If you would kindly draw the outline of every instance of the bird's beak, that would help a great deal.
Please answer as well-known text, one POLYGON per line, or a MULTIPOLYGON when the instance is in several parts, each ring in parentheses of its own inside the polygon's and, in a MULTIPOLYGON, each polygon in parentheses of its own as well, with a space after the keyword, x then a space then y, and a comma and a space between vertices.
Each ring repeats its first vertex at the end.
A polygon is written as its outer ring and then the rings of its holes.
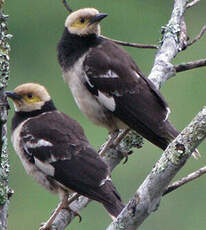
POLYGON ((99 22, 104 18, 109 15, 104 13, 100 13, 98 14, 97 14, 93 17, 89 19, 89 25, 91 25, 95 23, 99 22))
POLYGON ((18 101, 22 99, 22 96, 18 95, 17 93, 10 91, 6 91, 5 93, 7 96, 8 97, 12 99, 13 100, 17 100, 18 101))

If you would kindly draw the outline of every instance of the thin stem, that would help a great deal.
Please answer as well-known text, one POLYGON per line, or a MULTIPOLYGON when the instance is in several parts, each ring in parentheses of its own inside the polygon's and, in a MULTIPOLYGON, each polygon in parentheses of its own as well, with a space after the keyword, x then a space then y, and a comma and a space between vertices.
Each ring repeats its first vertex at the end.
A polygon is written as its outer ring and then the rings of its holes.
POLYGON ((199 34, 191 41, 187 43, 187 46, 191 46, 192 45, 196 42, 201 39, 201 38, 204 34, 206 31, 206 25, 204 25, 201 30, 199 34))
POLYGON ((66 0, 62 0, 62 2, 67 11, 69 11, 69 13, 72 13, 73 11, 70 7, 66 0))
POLYGON ((126 42, 122 41, 109 38, 101 35, 102 38, 115 42, 117 44, 124 46, 132 47, 136 48, 140 48, 153 49, 157 49, 158 47, 157 45, 151 44, 146 44, 134 43, 126 42))
POLYGON ((206 66, 206 59, 199 59, 201 60, 191 61, 193 62, 184 63, 177 65, 174 66, 174 67, 176 71, 176 72, 180 72, 190 70, 192 69, 206 66))
POLYGON ((205 166, 201 168, 196 171, 195 171, 191 173, 179 180, 175 182, 168 186, 168 187, 164 193, 163 192, 163 196, 177 189, 183 185, 196 179, 205 174, 206 174, 206 166, 205 166))

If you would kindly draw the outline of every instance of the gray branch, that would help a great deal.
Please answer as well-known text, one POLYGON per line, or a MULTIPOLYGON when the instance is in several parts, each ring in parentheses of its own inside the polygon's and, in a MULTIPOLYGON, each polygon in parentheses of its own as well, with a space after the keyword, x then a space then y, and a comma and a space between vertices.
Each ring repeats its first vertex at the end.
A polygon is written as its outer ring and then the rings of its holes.
POLYGON ((6 126, 8 111, 8 105, 7 100, 4 94, 4 90, 7 85, 9 73, 9 55, 10 47, 7 40, 10 36, 7 32, 7 20, 8 16, 4 14, 2 8, 5 2, 1 0, 0 3, 0 230, 6 230, 7 228, 8 207, 10 194, 12 194, 8 186, 8 182, 9 166, 7 150, 7 126, 6 126))
POLYGON ((161 44, 161 46, 158 51, 155 57, 154 64, 150 74, 148 78, 153 82, 158 89, 160 88, 162 84, 170 78, 175 75, 175 71, 174 67, 171 63, 172 59, 177 55, 177 53, 181 51, 184 47, 185 42, 181 41, 180 34, 181 36, 182 27, 180 26, 184 25, 183 20, 184 13, 186 6, 186 0, 175 0, 174 2, 174 6, 171 17, 168 23, 164 28, 163 26, 163 36, 161 44))
POLYGON ((206 166, 203 167, 191 173, 177 181, 176 181, 170 185, 168 187, 164 193, 162 194, 165 195, 177 189, 178 188, 179 188, 183 185, 196 179, 205 174, 206 174, 206 166))
POLYGON ((162 196, 170 182, 182 167, 195 149, 203 140, 206 136, 206 107, 204 107, 193 120, 178 136, 168 147, 164 152, 162 156, 145 180, 141 185, 127 205, 120 214, 117 219, 110 224, 107 230, 125 230, 132 226, 138 228, 143 222, 152 212, 156 211, 160 203, 162 196))
POLYGON ((176 72, 180 72, 195 69, 193 68, 206 67, 206 59, 199 59, 201 60, 191 61, 193 62, 184 63, 177 65, 174 66, 174 67, 176 71, 176 72))

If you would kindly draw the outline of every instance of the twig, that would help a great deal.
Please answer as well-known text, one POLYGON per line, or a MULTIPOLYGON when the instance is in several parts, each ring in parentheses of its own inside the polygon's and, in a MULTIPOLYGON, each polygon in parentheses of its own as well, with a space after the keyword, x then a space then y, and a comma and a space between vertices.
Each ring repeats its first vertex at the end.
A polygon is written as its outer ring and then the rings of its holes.
POLYGON ((203 167, 196 171, 191 173, 179 180, 175 182, 168 186, 168 187, 164 193, 163 192, 163 196, 175 190, 185 184, 194 180, 198 178, 206 173, 206 166, 203 167))
POLYGON ((204 25, 201 30, 199 34, 191 41, 187 43, 187 46, 191 46, 192 45, 202 37, 206 31, 206 25, 204 25))
POLYGON ((195 5, 199 2, 201 1, 199 0, 194 0, 190 2, 186 5, 186 7, 187 9, 195 5))
POLYGON ((177 65, 174 66, 174 67, 176 71, 176 72, 180 72, 190 70, 192 69, 206 66, 206 59, 199 59, 201 60, 191 61, 193 62, 184 63, 177 65))
POLYGON ((132 43, 122 41, 109 38, 101 35, 102 38, 115 42, 117 44, 124 46, 132 47, 136 48, 140 48, 153 49, 157 49, 158 47, 157 45, 149 44, 132 43))
POLYGON ((66 0, 62 0, 62 2, 67 11, 69 11, 69 13, 72 13, 73 11, 70 7, 66 0))

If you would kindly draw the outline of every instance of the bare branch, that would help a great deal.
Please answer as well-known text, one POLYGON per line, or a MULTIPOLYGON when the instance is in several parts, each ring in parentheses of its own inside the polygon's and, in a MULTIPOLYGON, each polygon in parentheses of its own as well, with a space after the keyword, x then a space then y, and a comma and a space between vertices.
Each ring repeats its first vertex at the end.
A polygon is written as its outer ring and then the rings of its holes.
POLYGON ((194 0, 190 2, 186 5, 186 7, 187 9, 195 5, 199 2, 201 1, 199 0, 194 0))
POLYGON ((159 89, 164 82, 175 75, 175 70, 172 64, 171 63, 172 59, 177 55, 177 53, 181 51, 184 47, 182 47, 183 43, 181 42, 180 44, 180 35, 184 12, 186 7, 186 0, 183 0, 179 1, 175 0, 174 8, 170 19, 167 25, 163 29, 163 34, 162 43, 155 57, 154 64, 150 74, 148 78, 155 84, 155 86, 159 89))
POLYGON ((132 43, 131 43, 118 40, 115 40, 101 35, 102 38, 115 42, 117 44, 124 46, 132 47, 136 48, 140 48, 153 49, 157 49, 158 47, 157 45, 149 44, 132 43))
POLYGON ((201 60, 191 61, 193 62, 184 63, 177 65, 174 66, 174 67, 176 71, 176 72, 180 72, 193 69, 196 68, 202 67, 206 66, 206 59, 199 59, 201 60))
POLYGON ((7 140, 8 142, 7 133, 7 127, 6 123, 8 118, 8 108, 9 108, 7 100, 4 94, 4 91, 7 86, 8 82, 9 74, 9 55, 10 47, 8 43, 8 38, 12 37, 7 32, 7 26, 8 26, 7 22, 8 16, 4 14, 2 8, 4 5, 4 1, 1 1, 0 4, 0 57, 0 230, 6 230, 8 226, 7 225, 9 198, 11 194, 10 190, 8 186, 9 167, 8 154, 8 148, 7 150, 8 145, 7 140))
POLYGON ((206 166, 205 166, 201 168, 196 171, 189 174, 185 177, 184 177, 181 179, 175 182, 168 186, 168 187, 164 193, 163 192, 163 196, 175 190, 185 184, 194 180, 198 178, 206 173, 206 166))
POLYGON ((72 13, 73 11, 70 7, 66 0, 62 0, 62 2, 67 11, 69 11, 69 13, 72 13))
POLYGON ((136 230, 150 214, 158 209, 162 195, 172 179, 184 165, 195 149, 204 139, 206 136, 206 107, 204 107, 193 120, 175 139, 167 148, 160 159, 147 177, 136 192, 133 197, 126 206, 115 221, 112 222, 106 230, 126 230, 131 226, 135 226, 136 230))
POLYGON ((201 39, 201 38, 204 34, 206 31, 206 25, 204 25, 201 30, 199 34, 191 41, 187 43, 187 46, 191 46, 192 45, 200 39, 201 39))

